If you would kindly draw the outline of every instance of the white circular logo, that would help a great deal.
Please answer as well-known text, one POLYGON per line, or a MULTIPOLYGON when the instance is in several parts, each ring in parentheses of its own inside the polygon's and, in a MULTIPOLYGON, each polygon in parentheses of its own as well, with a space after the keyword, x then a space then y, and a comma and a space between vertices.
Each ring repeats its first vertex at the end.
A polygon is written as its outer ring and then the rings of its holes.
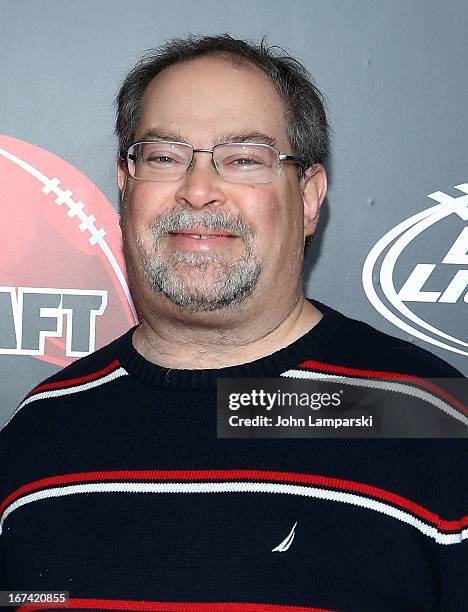
POLYGON ((389 321, 404 331, 431 344, 459 354, 468 356, 468 342, 436 327, 410 309, 410 303, 413 309, 419 303, 427 318, 427 306, 423 308, 421 304, 464 305, 468 302, 468 228, 463 222, 468 221, 468 182, 454 187, 464 194, 454 197, 439 191, 427 195, 438 203, 414 215, 400 223, 383 236, 370 251, 364 264, 362 276, 362 282, 367 297, 376 310, 389 321), (448 249, 444 246, 443 257, 435 258, 432 250, 440 246, 433 234, 434 225, 442 222, 446 223, 450 222, 450 231, 455 230, 455 239, 448 249), (411 245, 419 239, 425 233, 425 244, 429 251, 428 258, 423 262, 402 266, 402 254, 408 256, 411 245), (394 280, 397 262, 403 272, 404 282, 397 291, 394 280))

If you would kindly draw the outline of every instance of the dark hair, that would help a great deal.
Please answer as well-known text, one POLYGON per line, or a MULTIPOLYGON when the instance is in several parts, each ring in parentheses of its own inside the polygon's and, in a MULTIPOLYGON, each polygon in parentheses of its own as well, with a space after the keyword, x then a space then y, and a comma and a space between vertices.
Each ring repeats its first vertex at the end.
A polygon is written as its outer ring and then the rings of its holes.
POLYGON ((201 36, 189 35, 185 38, 175 38, 166 42, 163 46, 148 51, 127 75, 116 97, 116 121, 115 132, 119 140, 119 151, 125 151, 132 143, 141 113, 142 98, 147 87, 154 78, 165 69, 176 64, 189 61, 198 57, 215 54, 230 54, 234 61, 246 62, 258 67, 269 76, 283 100, 286 111, 286 130, 294 155, 303 159, 308 167, 316 163, 323 163, 329 154, 329 129, 322 95, 314 84, 310 75, 303 65, 279 47, 267 47, 264 37, 259 45, 236 39, 227 34, 213 36, 201 36))

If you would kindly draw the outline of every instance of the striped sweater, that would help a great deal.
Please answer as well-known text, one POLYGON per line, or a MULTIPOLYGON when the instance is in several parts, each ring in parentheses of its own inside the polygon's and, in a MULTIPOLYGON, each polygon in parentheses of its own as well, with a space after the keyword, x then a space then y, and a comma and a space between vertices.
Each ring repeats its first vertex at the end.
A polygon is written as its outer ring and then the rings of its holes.
MULTIPOLYGON (((0 590, 70 591, 70 610, 148 610, 172 612, 302 612, 337 610, 355 612, 461 612, 468 609, 468 543, 466 441, 459 439, 218 439, 216 435, 216 379, 274 377, 293 371, 324 372, 363 378, 394 378, 403 373, 424 378, 461 376, 453 368, 420 348, 390 337, 314 301, 324 315, 316 327, 288 347, 254 362, 216 370, 173 370, 149 363, 132 348, 132 330, 106 347, 62 370, 29 393, 0 434, 0 553, 0 590)), ((21 610, 39 609, 22 605, 21 610)))

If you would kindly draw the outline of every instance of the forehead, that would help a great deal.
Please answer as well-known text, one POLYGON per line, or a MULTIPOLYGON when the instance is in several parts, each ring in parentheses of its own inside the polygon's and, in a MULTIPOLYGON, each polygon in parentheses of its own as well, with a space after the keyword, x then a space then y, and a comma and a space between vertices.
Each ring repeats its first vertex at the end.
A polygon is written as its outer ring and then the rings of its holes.
POLYGON ((233 133, 262 133, 273 138, 278 146, 284 149, 288 144, 285 127, 283 102, 271 80, 261 69, 249 64, 234 62, 231 57, 215 56, 207 56, 170 67, 155 78, 146 89, 142 102, 142 111, 135 136, 136 140, 149 130, 180 134, 181 138, 196 146, 202 147, 214 144, 222 134, 233 133))

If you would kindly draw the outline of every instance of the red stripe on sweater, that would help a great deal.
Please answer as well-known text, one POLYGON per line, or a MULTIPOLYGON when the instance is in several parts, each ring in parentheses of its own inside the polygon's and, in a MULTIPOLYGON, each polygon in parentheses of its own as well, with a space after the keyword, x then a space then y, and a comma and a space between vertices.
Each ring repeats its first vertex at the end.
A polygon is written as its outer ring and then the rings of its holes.
POLYGON ((103 599, 83 599, 74 598, 69 600, 66 607, 52 604, 26 605, 20 606, 18 609, 24 612, 29 612, 46 608, 57 608, 65 610, 80 608, 84 609, 150 611, 155 612, 333 612, 335 611, 309 607, 272 604, 237 602, 178 602, 168 601, 164 602, 103 599))
POLYGON ((123 470, 114 470, 110 471, 70 473, 41 479, 22 486, 7 497, 0 506, 0 514, 16 499, 31 492, 55 486, 68 485, 76 483, 107 481, 249 481, 261 481, 316 486, 355 493, 371 497, 404 509, 434 525, 440 530, 449 531, 457 531, 468 525, 468 515, 458 520, 445 520, 422 506, 404 497, 381 488, 363 483, 319 475, 256 470, 145 470, 141 471, 123 470))
POLYGON ((429 391, 448 402, 468 416, 468 408, 454 397, 443 389, 425 379, 412 375, 388 371, 370 370, 360 369, 334 365, 329 364, 312 360, 307 360, 299 364, 299 369, 309 369, 318 371, 323 373, 370 379, 372 378, 383 379, 394 381, 399 381, 421 387, 429 391))
POLYGON ((24 399, 43 391, 57 389, 66 388, 92 381, 104 376, 114 370, 121 366, 119 360, 115 360, 104 368, 96 372, 80 377, 44 384, 33 389, 24 399))

